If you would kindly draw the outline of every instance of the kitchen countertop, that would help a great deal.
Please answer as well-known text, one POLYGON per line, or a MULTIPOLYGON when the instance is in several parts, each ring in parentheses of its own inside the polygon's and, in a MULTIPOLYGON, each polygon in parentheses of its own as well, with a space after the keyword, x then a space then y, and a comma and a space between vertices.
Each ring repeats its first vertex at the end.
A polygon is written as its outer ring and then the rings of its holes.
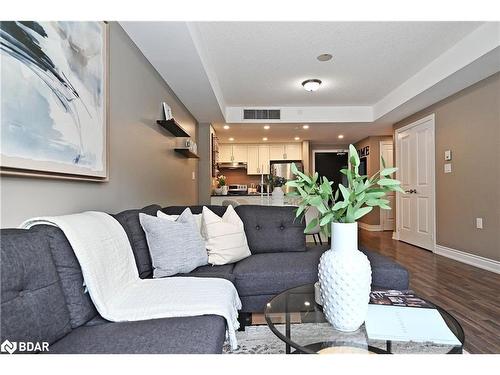
MULTIPOLYGON (((221 195, 211 194, 211 197, 236 197, 251 196, 259 197, 262 195, 259 193, 245 193, 247 194, 230 195, 231 194, 225 195, 221 195)), ((267 195, 267 193, 264 193, 265 198, 267 195)), ((271 196, 271 194, 268 195, 271 196)))

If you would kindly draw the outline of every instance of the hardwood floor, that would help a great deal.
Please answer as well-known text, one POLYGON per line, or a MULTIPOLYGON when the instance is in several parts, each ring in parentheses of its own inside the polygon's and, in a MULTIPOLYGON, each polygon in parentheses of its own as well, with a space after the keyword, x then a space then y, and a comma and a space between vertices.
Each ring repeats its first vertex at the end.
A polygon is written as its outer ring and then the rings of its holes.
POLYGON ((360 240, 361 244, 386 256, 390 257, 408 269, 410 273, 410 287, 419 295, 441 306, 451 313, 461 324, 465 333, 465 350, 471 353, 500 353, 500 275, 495 273, 486 271, 442 256, 436 255, 429 251, 398 241, 392 240, 392 232, 370 232, 360 229, 360 240))

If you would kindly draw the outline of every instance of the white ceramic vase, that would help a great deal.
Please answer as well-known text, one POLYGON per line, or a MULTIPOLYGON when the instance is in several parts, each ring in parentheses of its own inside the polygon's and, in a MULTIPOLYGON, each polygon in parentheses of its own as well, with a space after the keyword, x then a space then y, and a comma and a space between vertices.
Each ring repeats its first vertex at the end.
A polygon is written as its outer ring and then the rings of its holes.
POLYGON ((283 206, 284 204, 284 193, 281 187, 274 187, 272 194, 272 204, 278 206, 283 206))
POLYGON ((221 187, 222 191, 222 195, 228 195, 228 191, 229 187, 226 185, 225 185, 221 187))
POLYGON ((356 331, 365 321, 368 307, 371 284, 371 266, 366 256, 358 250, 358 223, 332 223, 332 237, 331 248, 322 255, 319 265, 319 278, 321 298, 323 303, 323 311, 327 320, 335 329, 346 332, 356 331))

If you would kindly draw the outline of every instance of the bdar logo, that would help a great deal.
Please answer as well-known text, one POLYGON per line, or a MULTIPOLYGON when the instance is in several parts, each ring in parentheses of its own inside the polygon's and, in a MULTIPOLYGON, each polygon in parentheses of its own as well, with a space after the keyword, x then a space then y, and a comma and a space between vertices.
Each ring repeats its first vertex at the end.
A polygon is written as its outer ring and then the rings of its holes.
POLYGON ((17 347, 17 343, 15 342, 10 342, 9 340, 5 340, 1 345, 0 348, 1 352, 7 352, 11 354, 12 354, 16 351, 17 347))

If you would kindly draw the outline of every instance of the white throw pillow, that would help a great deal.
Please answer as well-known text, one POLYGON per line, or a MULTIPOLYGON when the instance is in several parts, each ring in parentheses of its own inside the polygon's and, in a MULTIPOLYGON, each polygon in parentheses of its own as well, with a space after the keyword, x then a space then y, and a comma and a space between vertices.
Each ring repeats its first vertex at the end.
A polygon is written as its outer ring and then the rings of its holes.
POLYGON ((202 228, 201 232, 206 242, 206 246, 208 253, 208 263, 215 265, 222 265, 236 262, 251 255, 244 230, 244 225, 232 206, 228 206, 226 211, 222 218, 206 207, 203 207, 202 220, 202 228))
MULTIPOLYGON (((179 215, 170 215, 166 214, 160 210, 158 210, 157 213, 157 217, 166 219, 171 221, 175 221, 178 219, 179 215)), ((193 214, 194 218, 195 218, 196 224, 201 234, 202 218, 202 214, 193 214)))

